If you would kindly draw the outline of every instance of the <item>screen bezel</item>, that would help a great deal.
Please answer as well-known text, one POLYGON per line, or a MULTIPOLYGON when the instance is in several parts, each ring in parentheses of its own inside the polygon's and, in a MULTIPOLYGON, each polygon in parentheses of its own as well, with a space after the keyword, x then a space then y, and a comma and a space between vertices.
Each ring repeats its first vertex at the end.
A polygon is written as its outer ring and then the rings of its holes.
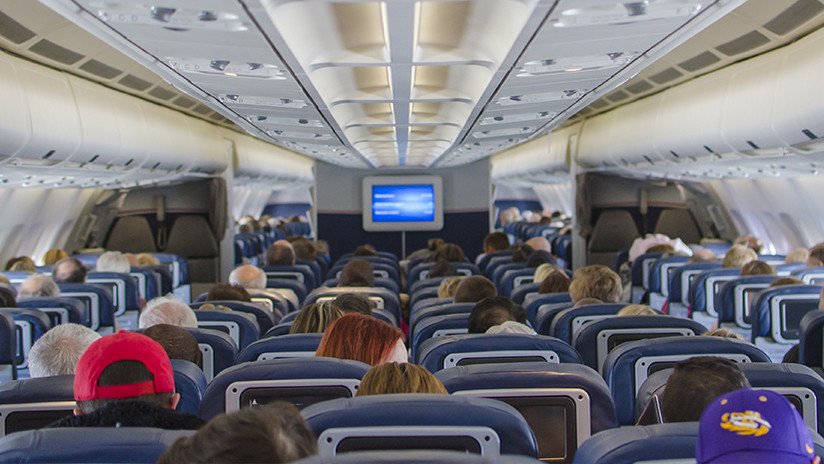
POLYGON ((363 227, 365 231, 435 231, 443 229, 443 191, 442 178, 438 176, 372 176, 363 178, 362 191, 362 207, 363 227), (392 186, 395 185, 432 185, 434 193, 434 221, 420 222, 374 222, 372 215, 372 186, 392 186))

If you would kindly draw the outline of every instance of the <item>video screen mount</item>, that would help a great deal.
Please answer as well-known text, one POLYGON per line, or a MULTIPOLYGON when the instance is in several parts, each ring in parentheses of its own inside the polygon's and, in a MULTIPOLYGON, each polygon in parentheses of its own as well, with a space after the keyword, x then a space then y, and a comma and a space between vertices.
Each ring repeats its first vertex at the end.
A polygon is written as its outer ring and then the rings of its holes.
POLYGON ((443 200, 442 179, 437 176, 376 176, 363 178, 363 226, 365 231, 422 231, 439 230, 443 228, 443 200))

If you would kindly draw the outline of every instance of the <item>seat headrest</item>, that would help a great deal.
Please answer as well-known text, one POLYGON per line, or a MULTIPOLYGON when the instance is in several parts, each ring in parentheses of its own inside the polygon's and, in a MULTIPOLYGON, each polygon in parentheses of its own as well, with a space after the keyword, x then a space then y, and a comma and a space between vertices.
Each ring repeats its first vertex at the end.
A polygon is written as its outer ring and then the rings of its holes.
POLYGON ((788 285, 763 290, 759 293, 758 297, 752 304, 750 311, 750 316, 752 324, 752 341, 757 337, 767 337, 771 336, 771 310, 773 302, 783 299, 796 301, 803 300, 812 303, 810 310, 817 309, 819 298, 822 288, 818 286, 806 285, 788 285))
POLYGON ((715 309, 719 316, 719 322, 736 322, 735 305, 736 289, 746 286, 759 286, 766 287, 774 280, 779 277, 775 275, 754 275, 735 278, 727 282, 723 285, 715 296, 715 309))
POLYGON ((799 332, 800 336, 799 347, 799 362, 805 365, 815 367, 822 367, 824 364, 824 359, 822 359, 822 346, 824 346, 824 311, 812 311, 803 316, 799 325, 799 332))
POLYGON ((578 448, 573 463, 602 464, 614 464, 644 461, 658 461, 679 459, 684 460, 695 459, 695 448, 698 435, 698 422, 693 422, 660 424, 646 426, 630 426, 613 429, 602 432, 584 442, 582 446, 578 448))
POLYGON ((614 304, 599 304, 587 305, 565 309, 557 313, 552 320, 548 334, 572 344, 575 330, 574 323, 575 319, 588 318, 593 318, 603 316, 614 316, 626 305, 622 303, 616 303, 614 304))
POLYGON ((0 404, 7 404, 61 401, 74 401, 73 383, 74 375, 65 375, 63 376, 58 376, 24 379, 0 383, 0 404))
POLYGON ((422 464, 438 463, 447 464, 536 464, 535 459, 524 456, 509 455, 504 458, 496 456, 484 456, 454 451, 414 450, 416 451, 378 451, 350 452, 333 456, 324 456, 316 455, 294 462, 294 464, 422 464))
POLYGON ((264 353, 301 352, 315 352, 323 335, 322 333, 306 333, 302 334, 291 334, 264 338, 249 345, 240 352, 236 359, 237 363, 257 361, 259 356, 264 353))
POLYGON ((202 370, 195 364, 189 361, 178 359, 171 359, 174 376, 175 391, 181 395, 180 401, 177 407, 178 412, 190 414, 196 414, 199 410, 207 384, 205 376, 202 370))

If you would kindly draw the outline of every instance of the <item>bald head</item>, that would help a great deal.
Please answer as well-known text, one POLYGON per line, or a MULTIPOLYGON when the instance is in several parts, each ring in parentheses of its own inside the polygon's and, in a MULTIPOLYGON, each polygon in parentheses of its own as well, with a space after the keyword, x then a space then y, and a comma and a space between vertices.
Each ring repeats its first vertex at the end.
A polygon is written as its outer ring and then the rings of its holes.
POLYGON ((57 262, 54 266, 52 272, 52 276, 55 281, 59 283, 67 282, 70 283, 84 283, 86 276, 86 270, 82 263, 75 258, 66 258, 57 262))
POLYGON ((60 295, 60 291, 59 288, 52 278, 48 276, 40 274, 34 274, 24 280, 20 286, 19 293, 19 297, 56 297, 60 295))
POLYGON ((705 248, 699 248, 694 250, 693 254, 689 260, 689 262, 694 263, 698 263, 715 261, 717 258, 715 254, 712 250, 705 248))
POLYGON ((526 245, 530 247, 534 250, 542 250, 551 253, 551 246, 549 242, 546 238, 542 237, 533 237, 525 242, 526 245))
POLYGON ((243 265, 232 271, 229 277, 230 283, 247 289, 258 289, 262 290, 266 288, 266 276, 262 269, 252 265, 243 265))
POLYGON ((266 261, 268 265, 294 265, 296 258, 295 251, 291 243, 285 240, 278 240, 269 247, 266 254, 266 261))

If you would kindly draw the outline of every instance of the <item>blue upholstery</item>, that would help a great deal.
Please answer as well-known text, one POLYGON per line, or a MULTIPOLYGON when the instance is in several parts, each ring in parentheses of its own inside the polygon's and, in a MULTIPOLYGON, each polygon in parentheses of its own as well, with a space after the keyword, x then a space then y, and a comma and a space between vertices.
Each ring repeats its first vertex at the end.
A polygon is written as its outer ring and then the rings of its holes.
POLYGON ((529 284, 533 283, 535 268, 530 268, 525 268, 510 270, 504 273, 499 283, 497 285, 498 295, 509 297, 516 288, 526 283, 529 284), (515 284, 517 280, 518 285, 515 284))
POLYGON ((34 273, 22 271, 3 271, 3 273, 9 280, 13 285, 18 285, 24 281, 34 273))
MULTIPOLYGON (((462 391, 473 390, 489 390, 564 389, 576 388, 584 390, 588 394, 590 403, 590 433, 594 434, 604 430, 618 426, 614 405, 607 385, 597 372, 584 365, 570 363, 564 364, 530 362, 528 363, 500 364, 484 364, 456 367, 439 371, 436 375, 451 394, 462 391)), ((484 396, 482 392, 475 396, 484 396)))
MULTIPOLYGON (((375 277, 373 280, 373 286, 376 287, 384 288, 394 293, 399 293, 400 289, 399 284, 395 281, 390 279, 379 277, 375 277)), ((339 279, 337 277, 326 280, 321 287, 337 287, 339 284, 339 279)))
POLYGON ((824 283, 824 266, 817 267, 810 267, 799 270, 792 273, 792 276, 801 280, 806 284, 820 284, 824 283))
POLYGON ((155 273, 160 286, 159 291, 161 295, 165 295, 174 291, 174 273, 170 270, 168 265, 154 265, 152 266, 144 266, 145 269, 148 269, 155 273))
POLYGON ((155 271, 151 269, 142 267, 132 267, 130 273, 130 274, 135 280, 138 292, 138 297, 148 301, 156 297, 161 295, 159 285, 160 287, 159 277, 155 271))
POLYGON ((115 309, 113 305, 111 295, 108 289, 100 286, 91 284, 69 283, 58 283, 61 293, 61 297, 70 297, 80 299, 96 299, 98 303, 95 307, 93 303, 90 308, 91 329, 99 331, 113 331, 115 322, 115 309))
POLYGON ((16 357, 18 370, 27 368, 28 356, 30 350, 34 343, 48 331, 51 327, 51 322, 47 314, 36 309, 18 308, 0 308, 0 314, 11 316, 15 324, 20 329, 17 333, 19 340, 18 352, 16 357))
POLYGON ((129 274, 125 274, 109 272, 90 272, 87 276, 86 283, 102 285, 109 289, 111 284, 116 284, 116 292, 112 292, 112 303, 115 308, 115 316, 119 316, 123 314, 127 311, 139 311, 138 300, 138 289, 136 279, 129 274))
POLYGON ((536 283, 524 284, 520 286, 513 289, 511 296, 511 300, 517 304, 523 305, 525 299, 528 294, 533 293, 537 294, 540 286, 540 282, 536 283))
POLYGON ((284 289, 291 290, 296 294, 298 301, 302 303, 305 299, 308 293, 307 288, 304 284, 296 280, 292 280, 283 278, 267 278, 267 283, 266 285, 267 289, 284 289))
POLYGON ((503 257, 507 257, 511 259, 512 251, 508 250, 504 250, 500 251, 497 251, 490 253, 485 254, 478 263, 479 270, 485 271, 487 266, 493 258, 503 257))
POLYGON ((441 338, 446 335, 466 334, 468 325, 469 313, 463 312, 462 313, 441 315, 428 317, 420 321, 412 328, 410 348, 412 360, 420 360, 420 353, 422 344, 429 340, 437 338, 441 338))
POLYGON ((17 305, 21 308, 38 309, 46 313, 49 317, 53 326, 64 323, 75 323, 86 326, 90 326, 90 315, 82 301, 68 297, 40 297, 36 298, 24 298, 17 301, 17 305))
MULTIPOLYGON (((310 358, 273 359, 262 361, 244 362, 224 371, 211 382, 206 390, 199 414, 204 420, 209 420, 218 415, 227 411, 236 410, 239 403, 227 405, 227 391, 231 388, 239 388, 235 384, 239 382, 258 381, 268 380, 281 382, 272 383, 266 386, 273 386, 279 383, 284 386, 284 381, 298 381, 289 386, 293 386, 303 380, 337 379, 336 380, 358 381, 350 384, 359 385, 359 381, 369 369, 369 365, 357 361, 329 358, 310 358)), ((304 385, 307 389, 313 386, 323 385, 322 381, 304 385)), ((350 391, 347 396, 352 396, 350 391)))
POLYGON ((172 359, 171 362, 174 374, 175 391, 182 396, 176 410, 181 413, 196 414, 199 410, 207 384, 205 376, 202 370, 195 364, 186 360, 172 359))
POLYGON ((750 328, 751 324, 748 320, 749 318, 746 312, 749 308, 745 307, 741 291, 742 292, 748 289, 763 289, 768 287, 772 281, 779 277, 772 275, 754 275, 750 276, 738 277, 724 284, 715 296, 715 309, 718 314, 719 323, 735 323, 737 327, 750 328))
POLYGON ((777 275, 782 276, 789 276, 795 272, 800 271, 806 268, 805 264, 801 263, 786 263, 780 264, 774 266, 775 271, 777 275))
POLYGON ((816 368, 824 367, 824 359, 821 358, 824 351, 824 311, 814 311, 807 314, 803 317, 799 326, 799 362, 804 365, 816 368))
POLYGON ((152 254, 163 264, 167 265, 167 267, 176 272, 173 272, 173 286, 176 288, 190 283, 188 264, 186 258, 178 255, 166 253, 154 253, 152 254))
MULTIPOLYGON (((499 359, 503 362, 512 355, 505 352, 533 352, 529 357, 532 362, 539 357, 537 352, 556 358, 552 362, 569 363, 581 363, 580 355, 570 346, 562 341, 551 337, 519 334, 471 334, 461 336, 443 337, 429 340, 422 345, 418 354, 419 363, 431 372, 436 372, 453 363, 460 365, 459 358, 468 353, 482 353, 481 355, 465 357, 485 359, 499 359)), ((509 362, 523 361, 524 355, 520 355, 520 359, 516 357, 509 362)))
POLYGON ((86 267, 90 269, 94 269, 99 258, 101 254, 97 253, 78 253, 71 256, 76 259, 82 263, 86 267))
POLYGON ((422 290, 432 288, 437 288, 440 284, 442 280, 447 277, 431 277, 433 278, 422 279, 417 281, 410 289, 410 294, 414 295, 416 293, 422 290))
POLYGON ((608 352, 610 337, 634 334, 638 336, 648 336, 648 338, 660 337, 662 333, 671 334, 682 331, 690 332, 694 335, 700 335, 708 330, 698 322, 688 319, 662 315, 650 316, 613 317, 590 322, 581 329, 575 341, 574 346, 581 356, 585 364, 594 369, 600 370, 608 352))
POLYGON ((378 451, 350 452, 333 456, 324 456, 316 455, 294 462, 294 464, 429 464, 433 463, 448 464, 535 464, 540 462, 533 458, 522 456, 509 455, 503 456, 482 456, 474 454, 469 454, 458 451, 443 451, 416 450, 412 451, 378 451))
POLYGON ((303 305, 307 305, 316 302, 319 298, 326 297, 334 298, 341 294, 348 293, 357 293, 362 294, 368 298, 373 297, 380 298, 383 302, 384 308, 390 313, 394 315, 399 324, 402 318, 398 294, 392 292, 384 288, 376 287, 348 287, 326 288, 321 287, 312 291, 306 298, 303 305))
POLYGON ((303 265, 308 267, 312 270, 315 284, 317 284, 323 281, 324 275, 321 270, 321 268, 317 261, 313 260, 296 259, 296 265, 303 265))
POLYGON ((695 276, 689 290, 688 301, 692 312, 707 312, 709 316, 718 316, 717 308, 714 307, 714 294, 710 280, 716 280, 720 282, 728 281, 740 276, 740 269, 736 268, 717 268, 703 272, 695 276))
POLYGON ((592 437, 579 447, 573 460, 573 464, 625 464, 643 461, 661 461, 679 459, 687 460, 694 459, 698 428, 698 422, 661 424, 646 426, 629 426, 604 431, 592 437))
POLYGON ((426 298, 418 301, 413 305, 411 307, 410 313, 414 313, 426 308, 434 306, 439 306, 444 304, 453 303, 453 298, 426 298))
MULTIPOLYGON (((369 261, 373 269, 373 275, 377 278, 385 278, 398 284, 400 281, 400 276, 397 264, 390 264, 374 261, 369 261)), ((342 271, 346 264, 345 262, 340 264, 337 264, 331 268, 327 275, 327 278, 339 278, 342 271)))
POLYGON ((549 333, 539 332, 545 335, 550 335, 572 344, 576 333, 576 327, 580 327, 581 323, 584 321, 601 319, 607 317, 613 316, 626 305, 620 303, 614 304, 600 304, 586 305, 562 310, 553 318, 550 327, 549 333))
MULTIPOLYGON (((402 394, 398 395, 375 395, 328 401, 313 405, 303 410, 302 414, 319 439, 319 444, 323 443, 323 433, 333 429, 370 427, 417 426, 418 430, 413 436, 419 436, 420 428, 451 426, 456 428, 456 433, 467 427, 487 427, 495 431, 500 440, 502 454, 537 456, 537 445, 535 437, 524 419, 514 408, 501 402, 489 399, 429 394, 402 394)), ((403 439, 394 439, 390 445, 394 448, 404 443, 403 439)))
POLYGON ((242 349, 260 338, 261 332, 260 328, 254 317, 245 313, 230 311, 215 310, 211 311, 207 310, 194 310, 198 323, 198 328, 221 331, 229 334, 241 350, 242 349))
POLYGON ((238 352, 238 348, 236 344, 229 335, 219 331, 207 330, 192 328, 185 329, 196 338, 201 351, 203 360, 203 369, 207 382, 220 372, 225 369, 233 365, 238 352))
POLYGON ((623 425, 633 424, 636 393, 652 364, 664 362, 669 363, 700 355, 732 355, 737 361, 745 359, 749 362, 770 362, 770 358, 761 350, 747 342, 729 338, 715 337, 687 337, 678 336, 662 338, 641 340, 622 344, 609 353, 604 363, 603 375, 609 386, 616 406, 619 422, 623 425), (645 374, 641 377, 636 377, 636 368, 645 374))
POLYGON ((653 263, 649 272, 649 291, 662 294, 666 297, 669 293, 669 277, 675 268, 688 264, 689 257, 685 256, 671 256, 660 258, 653 263))
POLYGON ((154 464, 163 452, 179 438, 192 435, 194 431, 131 427, 123 428, 83 428, 62 428, 31 430, 13 434, 0 439, 0 463, 97 463, 154 464))
POLYGON ((0 383, 0 432, 0 436, 24 429, 39 428, 59 418, 72 415, 72 411, 76 404, 74 400, 73 385, 74 375, 72 375, 25 379, 0 383), (45 414, 40 411, 53 411, 54 413, 38 421, 25 411, 37 408, 36 415, 45 414), (11 428, 12 424, 7 425, 7 421, 11 421, 15 416, 25 422, 29 419, 35 419, 33 424, 17 425, 11 428))
POLYGON ((684 304, 689 304, 688 298, 689 290, 689 274, 720 268, 722 264, 714 262, 705 262, 703 263, 690 263, 674 268, 670 275, 668 286, 669 293, 668 298, 670 302, 680 302, 684 304))
POLYGON ((760 292, 757 299, 753 303, 751 309, 752 333, 752 342, 758 337, 769 337, 777 341, 782 339, 797 340, 798 336, 790 337, 785 336, 796 332, 795 327, 787 327, 789 333, 782 334, 782 316, 778 307, 778 302, 782 300, 791 306, 793 302, 800 303, 812 311, 817 310, 819 298, 822 288, 818 286, 802 285, 789 285, 767 289, 760 292), (775 312, 771 311, 773 304, 777 305, 775 312), (811 302, 812 306, 808 307, 811 302))
POLYGON ((539 310, 544 306, 548 305, 555 306, 571 306, 572 302, 569 293, 565 292, 561 293, 541 294, 526 305, 525 309, 527 316, 527 320, 535 327, 537 326, 538 318, 537 318, 539 310))
POLYGON ((261 339, 266 338, 280 336, 289 334, 294 318, 287 322, 283 322, 275 326, 262 335, 261 339))
POLYGON ((258 325, 260 333, 264 333, 274 326, 274 316, 273 312, 263 308, 257 304, 247 302, 224 300, 210 301, 193 303, 188 306, 196 310, 206 303, 217 305, 221 305, 229 308, 233 311, 253 315, 258 325))
POLYGON ((289 323, 293 322, 296 318, 300 311, 296 311, 289 313, 282 318, 280 322, 281 324, 285 323, 289 323))
POLYGON ((490 259, 483 271, 484 276, 485 276, 491 280, 493 276, 495 271, 498 267, 513 263, 513 251, 506 251, 503 255, 499 256, 495 256, 490 259))
POLYGON ((438 297, 439 286, 434 286, 432 287, 420 288, 420 289, 411 294, 409 304, 410 308, 414 308, 419 302, 432 299, 438 297))
POLYGON ((632 262, 631 272, 632 280, 632 287, 641 287, 646 288, 648 283, 649 272, 645 273, 644 270, 645 266, 651 266, 654 261, 660 258, 663 254, 659 252, 657 253, 646 253, 639 256, 632 262), (644 279, 646 275, 647 280, 644 279))
MULTIPOLYGON (((410 289, 417 281, 428 277, 423 277, 423 274, 427 274, 434 263, 422 263, 410 268, 408 275, 408 281, 407 285, 410 289)), ((450 264, 456 271, 459 275, 476 275, 480 274, 480 270, 473 264, 462 262, 450 262, 450 264)))
POLYGON ((504 277, 506 273, 514 270, 518 270, 527 269, 525 262, 514 262, 501 265, 495 268, 492 274, 492 279, 491 279, 496 286, 498 288, 504 277))
POLYGON ((321 333, 312 333, 308 334, 293 334, 264 338, 244 348, 236 357, 236 363, 240 363, 252 361, 257 361, 262 355, 264 359, 281 358, 293 358, 300 357, 302 358, 314 356, 323 334, 321 333))
POLYGON ((552 333, 552 324, 559 313, 573 307, 573 302, 568 302, 566 303, 560 303, 545 305, 541 306, 536 316, 537 321, 534 326, 535 330, 540 334, 548 335, 552 333))
POLYGON ((16 327, 12 318, 10 315, 0 313, 0 384, 5 381, 17 379, 17 343, 16 327))
POLYGON ((438 316, 450 314, 460 314, 464 313, 469 314, 477 303, 453 303, 451 302, 443 304, 429 307, 411 312, 410 317, 409 325, 413 328, 421 321, 428 317, 438 316))
POLYGON ((294 280, 303 284, 307 290, 314 289, 317 284, 315 280, 315 276, 313 270, 307 265, 294 264, 296 265, 269 265, 262 267, 266 275, 268 280, 274 279, 283 280, 294 280))

